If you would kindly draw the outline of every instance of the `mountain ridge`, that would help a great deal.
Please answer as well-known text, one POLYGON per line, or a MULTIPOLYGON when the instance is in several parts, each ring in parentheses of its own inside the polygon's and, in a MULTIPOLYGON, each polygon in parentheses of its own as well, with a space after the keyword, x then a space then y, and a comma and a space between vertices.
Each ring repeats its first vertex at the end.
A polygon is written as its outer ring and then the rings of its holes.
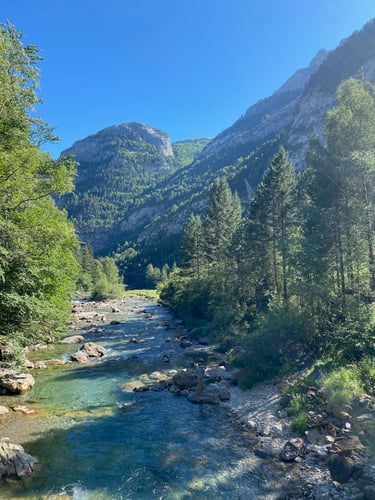
MULTIPOLYGON (((205 139, 181 161, 176 159, 179 153, 166 134, 159 131, 153 132, 172 147, 173 156, 164 156, 148 144, 146 150, 157 154, 157 162, 162 158, 164 163, 159 171, 162 175, 155 176, 141 188, 132 192, 132 199, 117 212, 113 223, 89 228, 87 232, 78 221, 78 230, 94 247, 96 251, 106 253, 114 251, 118 244, 127 241, 136 246, 142 246, 147 259, 158 265, 162 264, 162 260, 172 263, 184 223, 191 212, 203 212, 211 185, 217 176, 226 176, 232 188, 239 192, 242 201, 246 204, 260 181, 271 159, 282 143, 286 149, 297 170, 305 167, 305 158, 311 135, 322 136, 326 111, 335 104, 335 92, 342 78, 357 77, 360 71, 371 81, 375 81, 375 21, 373 20, 342 41, 336 49, 330 51, 320 50, 306 68, 299 69, 278 89, 270 96, 255 103, 246 110, 245 114, 212 140, 205 139)), ((75 213, 66 208, 72 217, 83 209, 88 201, 89 191, 84 192, 78 179, 78 194, 76 198, 75 213)), ((112 148, 111 169, 121 168, 122 160, 112 148)), ((120 153, 128 158, 136 153, 129 150, 120 153)), ((97 165, 98 155, 94 148, 92 163, 97 165)), ((144 127, 155 130, 145 124, 133 124, 133 128, 144 127)), ((86 158, 77 171, 88 168, 86 158)), ((179 142, 184 147, 188 144, 188 140, 179 142)), ((103 147, 111 150, 111 145, 107 143, 103 147)), ((102 178, 106 177, 104 166, 102 178)), ((78 153, 77 160, 83 162, 78 153)), ((87 144, 94 139, 90 136, 87 144)))

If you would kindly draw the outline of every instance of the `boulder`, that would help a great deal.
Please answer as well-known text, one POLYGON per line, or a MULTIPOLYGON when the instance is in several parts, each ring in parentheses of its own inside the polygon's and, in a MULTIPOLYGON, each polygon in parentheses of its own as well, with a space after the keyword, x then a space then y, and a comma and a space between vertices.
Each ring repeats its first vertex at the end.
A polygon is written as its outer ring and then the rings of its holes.
POLYGON ((354 451, 359 451, 363 450, 364 446, 363 445, 357 436, 351 436, 347 437, 340 437, 335 440, 331 447, 331 453, 349 454, 354 451))
POLYGON ((261 458, 265 459, 270 458, 276 458, 279 453, 279 449, 275 442, 275 440, 270 437, 263 437, 265 438, 260 438, 257 442, 254 447, 254 453, 261 458))
POLYGON ((104 347, 97 344, 93 342, 86 342, 81 348, 82 352, 83 350, 91 359, 91 357, 96 358, 101 357, 105 354, 106 350, 104 347))
POLYGON ((1 406, 0 407, 0 416, 5 416, 3 415, 9 414, 9 409, 7 407, 1 406))
POLYGON ((279 456, 282 461, 289 462, 294 461, 298 457, 303 456, 306 450, 305 445, 303 439, 299 438, 293 438, 285 443, 283 447, 280 452, 279 456))
POLYGON ((4 479, 8 479, 16 478, 20 479, 29 477, 32 473, 38 461, 38 460, 25 452, 22 446, 11 441, 7 438, 0 439, 0 478, 4 479))
POLYGON ((89 360, 89 359, 102 357, 106 351, 104 347, 97 344, 93 342, 88 342, 83 344, 79 351, 76 352, 71 355, 71 359, 79 363, 83 363, 89 360))
POLYGON ((196 370, 184 370, 180 372, 173 376, 173 381, 176 386, 180 389, 190 389, 196 386, 197 384, 197 375, 196 370))
POLYGON ((84 337, 81 335, 74 335, 72 336, 66 337, 60 342, 63 344, 75 344, 80 343, 84 341, 84 337))
POLYGON ((84 363, 88 361, 89 359, 88 355, 83 351, 78 351, 70 355, 72 360, 77 362, 80 363, 84 363))
POLYGON ((27 391, 32 388, 35 384, 35 380, 31 374, 9 372, 5 375, 0 377, 0 387, 7 392, 15 394, 21 394, 27 391))
POLYGON ((354 463, 351 459, 343 455, 337 455, 335 454, 330 456, 328 464, 332 480, 338 482, 342 484, 348 482, 351 477, 353 473, 353 467, 354 463))

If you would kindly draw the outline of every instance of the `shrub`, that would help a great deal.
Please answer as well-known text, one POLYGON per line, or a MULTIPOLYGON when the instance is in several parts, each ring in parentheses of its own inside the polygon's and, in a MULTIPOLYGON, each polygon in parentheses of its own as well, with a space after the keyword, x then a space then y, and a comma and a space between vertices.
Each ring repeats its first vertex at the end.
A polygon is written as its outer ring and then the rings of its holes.
POLYGON ((351 405, 354 400, 364 393, 364 388, 361 381, 359 370, 354 367, 341 367, 326 376, 323 382, 323 386, 327 394, 327 405, 332 411, 339 410, 344 407, 351 405))
POLYGON ((308 328, 309 322, 303 312, 297 307, 289 303, 277 303, 272 304, 266 313, 260 316, 253 330, 249 332, 245 339, 242 352, 236 356, 235 363, 244 369, 244 376, 241 385, 246 388, 258 381, 268 379, 280 374, 286 374, 294 369, 304 351, 309 333, 308 328))

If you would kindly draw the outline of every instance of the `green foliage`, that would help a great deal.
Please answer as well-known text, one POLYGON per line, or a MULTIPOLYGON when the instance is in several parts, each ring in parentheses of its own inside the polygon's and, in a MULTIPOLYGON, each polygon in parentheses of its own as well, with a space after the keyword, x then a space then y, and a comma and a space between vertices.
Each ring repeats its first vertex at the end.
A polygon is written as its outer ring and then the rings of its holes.
POLYGON ((364 394, 364 389, 360 377, 360 373, 356 367, 341 367, 336 369, 326 376, 323 382, 323 386, 327 394, 327 401, 330 408, 333 411, 338 408, 348 407, 357 398, 364 394))
POLYGON ((72 190, 75 165, 70 159, 54 160, 46 153, 40 152, 39 145, 48 140, 54 139, 51 129, 39 118, 35 117, 34 106, 41 101, 36 93, 38 86, 38 69, 36 65, 40 58, 35 47, 22 45, 22 35, 11 25, 0 26, 0 107, 2 111, 0 119, 0 329, 3 335, 17 339, 23 338, 23 344, 37 339, 50 338, 61 328, 68 316, 69 300, 73 293, 78 266, 74 254, 78 243, 72 224, 67 221, 66 213, 57 209, 51 196, 72 190))
POLYGON ((194 139, 183 141, 173 143, 173 147, 174 155, 179 165, 184 166, 191 164, 199 153, 203 150, 205 146, 209 143, 211 139, 201 138, 203 139, 194 139))
POLYGON ((111 257, 103 257, 105 258, 100 258, 95 261, 94 282, 93 290, 91 295, 94 300, 98 300, 111 299, 121 297, 124 293, 124 286, 114 259, 111 257))
POLYGON ((291 423, 291 430, 300 434, 300 435, 304 435, 306 430, 308 429, 308 415, 309 414, 304 411, 300 411, 300 412, 296 414, 291 423))
POLYGON ((302 360, 308 344, 309 333, 308 326, 309 322, 304 312, 298 307, 290 303, 285 303, 280 300, 270 304, 267 311, 259 315, 253 328, 242 340, 242 350, 233 360, 234 364, 243 368, 243 380, 241 385, 248 387, 259 381, 271 378, 278 374, 283 374, 291 370, 292 366, 297 367, 296 360, 302 360))

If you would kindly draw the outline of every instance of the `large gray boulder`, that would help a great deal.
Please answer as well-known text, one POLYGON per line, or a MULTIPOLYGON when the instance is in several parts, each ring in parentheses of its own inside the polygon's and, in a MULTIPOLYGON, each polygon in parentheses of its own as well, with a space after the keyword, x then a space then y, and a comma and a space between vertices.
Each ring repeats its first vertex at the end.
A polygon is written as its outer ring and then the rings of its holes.
POLYGON ((38 460, 25 452, 22 446, 10 441, 9 438, 2 438, 0 441, 0 479, 12 479, 16 478, 20 479, 29 477, 32 473, 38 461, 38 460))
POLYGON ((17 373, 13 371, 6 371, 0 374, 0 387, 3 393, 21 394, 29 390, 35 385, 35 381, 32 375, 27 373, 17 373))
POLYGON ((88 342, 83 344, 79 351, 76 352, 71 355, 71 359, 79 363, 84 363, 92 359, 103 357, 106 351, 104 347, 97 344, 93 342, 88 342))
POLYGON ((180 389, 184 390, 185 389, 190 389, 196 386, 198 381, 197 374, 196 370, 184 370, 180 372, 173 376, 173 381, 176 386, 180 389))

